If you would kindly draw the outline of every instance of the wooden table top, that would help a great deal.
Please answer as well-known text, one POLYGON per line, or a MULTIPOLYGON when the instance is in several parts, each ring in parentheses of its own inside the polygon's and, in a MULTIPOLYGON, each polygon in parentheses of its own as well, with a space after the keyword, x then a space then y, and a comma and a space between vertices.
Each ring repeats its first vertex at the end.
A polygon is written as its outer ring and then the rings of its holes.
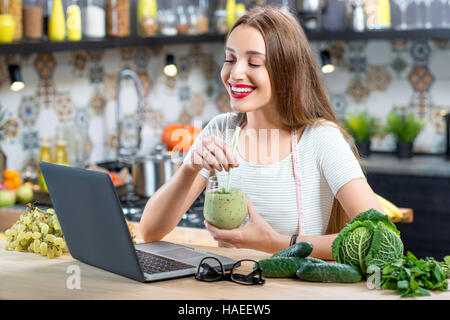
MULTIPOLYGON (((150 283, 141 283, 83 263, 73 259, 68 253, 58 258, 50 259, 36 254, 3 250, 4 242, 0 242, 0 299, 111 299, 198 300, 225 299, 250 300, 268 300, 281 299, 285 300, 310 299, 366 299, 370 300, 389 299, 400 299, 399 295, 389 290, 369 290, 365 282, 353 284, 333 283, 320 283, 304 282, 297 279, 281 279, 267 278, 264 286, 244 286, 226 281, 207 283, 195 280, 193 276, 150 283), (74 265, 79 266, 81 273, 80 289, 68 289, 66 283, 70 274, 66 273, 69 267, 74 265)), ((247 258, 257 260, 269 257, 266 253, 248 249, 239 249, 218 247, 206 230, 183 228, 175 228, 164 240, 182 243, 197 249, 230 257, 237 260, 247 258)), ((419 299, 441 299, 450 300, 450 292, 438 292, 419 299)))

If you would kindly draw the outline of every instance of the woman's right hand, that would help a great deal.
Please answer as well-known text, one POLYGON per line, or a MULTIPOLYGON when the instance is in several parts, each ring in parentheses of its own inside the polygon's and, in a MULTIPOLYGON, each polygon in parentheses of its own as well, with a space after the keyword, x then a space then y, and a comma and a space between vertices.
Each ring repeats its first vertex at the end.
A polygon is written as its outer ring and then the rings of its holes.
POLYGON ((214 169, 220 171, 224 170, 229 171, 230 166, 237 167, 239 164, 233 154, 231 146, 222 139, 213 135, 206 138, 202 139, 195 149, 192 150, 191 157, 187 162, 186 165, 199 172, 203 168, 210 170, 214 169))

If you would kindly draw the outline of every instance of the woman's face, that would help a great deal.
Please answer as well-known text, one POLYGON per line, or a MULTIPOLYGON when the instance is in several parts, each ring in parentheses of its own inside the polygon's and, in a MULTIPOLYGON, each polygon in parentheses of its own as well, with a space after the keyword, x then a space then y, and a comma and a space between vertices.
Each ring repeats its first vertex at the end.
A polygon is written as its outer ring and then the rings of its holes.
POLYGON ((273 99, 269 75, 265 64, 266 60, 266 49, 264 40, 261 34, 257 29, 248 26, 240 25, 232 31, 228 38, 225 50, 225 60, 221 72, 221 78, 230 96, 230 104, 232 109, 237 112, 247 112, 256 110, 273 103, 273 99))

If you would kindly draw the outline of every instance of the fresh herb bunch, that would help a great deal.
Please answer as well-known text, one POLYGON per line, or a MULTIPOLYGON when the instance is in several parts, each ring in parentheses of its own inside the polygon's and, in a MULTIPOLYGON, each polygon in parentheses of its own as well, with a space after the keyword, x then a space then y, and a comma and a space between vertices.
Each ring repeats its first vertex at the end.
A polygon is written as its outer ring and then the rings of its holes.
POLYGON ((357 114, 347 113, 347 118, 343 122, 346 129, 349 133, 356 141, 361 142, 369 142, 373 136, 379 132, 380 128, 379 119, 371 116, 365 111, 363 111, 357 114))
POLYGON ((396 259, 385 265, 382 271, 382 276, 381 289, 386 289, 397 290, 401 297, 422 296, 427 296, 431 294, 426 290, 431 290, 448 291, 448 286, 447 279, 450 266, 447 261, 440 263, 433 258, 429 257, 425 259, 418 259, 409 251, 406 256, 396 259))
POLYGON ((395 137, 398 143, 409 143, 413 142, 425 125, 425 122, 422 120, 416 119, 412 113, 408 113, 404 110, 392 110, 389 114, 387 118, 387 122, 383 130, 387 133, 392 133, 395 137))

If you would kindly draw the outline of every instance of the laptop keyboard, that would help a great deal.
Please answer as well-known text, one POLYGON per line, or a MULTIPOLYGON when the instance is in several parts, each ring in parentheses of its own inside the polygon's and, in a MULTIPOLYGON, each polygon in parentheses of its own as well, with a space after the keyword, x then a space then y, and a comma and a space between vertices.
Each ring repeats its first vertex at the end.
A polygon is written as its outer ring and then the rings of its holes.
POLYGON ((190 265, 164 257, 155 255, 150 253, 139 250, 136 250, 137 256, 140 263, 142 267, 144 273, 151 274, 180 270, 185 269, 193 268, 194 266, 190 265))

